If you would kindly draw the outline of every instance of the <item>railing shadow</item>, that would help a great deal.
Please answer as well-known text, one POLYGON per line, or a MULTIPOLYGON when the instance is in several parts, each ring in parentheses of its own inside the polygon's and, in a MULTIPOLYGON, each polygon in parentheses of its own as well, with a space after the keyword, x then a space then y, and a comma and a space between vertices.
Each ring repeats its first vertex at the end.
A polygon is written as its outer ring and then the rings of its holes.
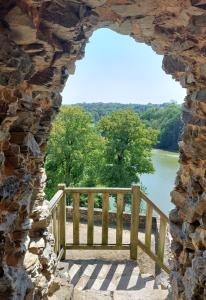
POLYGON ((148 286, 148 285, 153 288, 154 286, 154 277, 151 275, 144 275, 140 274, 139 267, 135 261, 110 261, 102 260, 90 259, 88 260, 67 260, 69 273, 71 282, 72 285, 80 290, 86 290, 91 289, 104 291, 123 290, 131 291, 134 290, 140 290, 148 286))

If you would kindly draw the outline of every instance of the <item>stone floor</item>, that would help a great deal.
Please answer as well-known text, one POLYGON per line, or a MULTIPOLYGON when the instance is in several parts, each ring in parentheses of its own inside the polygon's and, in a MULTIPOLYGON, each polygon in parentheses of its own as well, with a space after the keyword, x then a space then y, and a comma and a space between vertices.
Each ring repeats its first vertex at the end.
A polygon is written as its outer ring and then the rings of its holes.
POLYGON ((74 290, 73 296, 72 300, 166 300, 168 295, 167 291, 159 290, 154 290, 145 288, 139 291, 116 291, 112 292, 106 291, 105 292, 99 291, 94 292, 89 290, 80 292, 76 290, 74 290))
MULTIPOLYGON (((109 300, 132 300, 162 300, 167 298, 168 292, 167 290, 159 290, 156 284, 154 275, 155 273, 155 266, 152 260, 144 253, 139 248, 138 253, 138 260, 137 262, 129 260, 129 251, 89 250, 71 250, 67 251, 66 260, 64 263, 64 272, 69 275, 71 284, 67 299, 62 296, 56 296, 58 300, 68 299, 81 300, 98 300, 102 299, 109 300)), ((80 240, 82 243, 86 243, 87 231, 87 224, 80 224, 80 240)), ((101 226, 94 226, 94 239, 95 243, 101 243, 101 226)), ((72 242, 72 223, 67 223, 67 242, 72 242)), ((123 235, 123 243, 129 243, 130 239, 130 230, 124 230, 123 235)), ((115 228, 109 228, 109 242, 114 242, 116 232, 115 228)), ((152 235, 152 247, 155 248, 155 239, 152 235)), ((139 237, 142 241, 144 238, 144 233, 140 233, 139 237)))
POLYGON ((70 277, 70 285, 64 285, 63 283, 61 287, 49 300, 125 300, 126 297, 129 300, 166 300, 168 295, 168 290, 162 290, 157 287, 153 276, 149 274, 140 274, 139 268, 136 262, 130 261, 112 261, 98 260, 92 259, 94 260, 68 260, 59 264, 58 269, 64 278, 70 277))
POLYGON ((154 285, 154 276, 149 274, 141 274, 138 266, 136 262, 132 261, 112 261, 98 260, 95 259, 91 260, 68 260, 69 265, 68 269, 72 285, 78 290, 89 290, 102 291, 129 290, 139 290, 143 288, 149 288, 153 289, 154 285))
MULTIPOLYGON (((74 260, 78 259, 82 260, 87 259, 113 260, 130 260, 130 252, 126 250, 114 250, 116 251, 108 250, 84 250, 80 251, 74 250, 68 250, 67 253, 67 259, 74 260)), ((138 249, 138 263, 141 273, 149 273, 155 275, 155 265, 153 261, 140 249, 138 249)), ((80 227, 80 243, 86 243, 87 233, 87 225, 81 222, 80 227)), ((94 226, 94 243, 101 244, 101 226, 94 226)), ((66 231, 67 235, 67 243, 72 243, 72 237, 73 227, 72 223, 67 223, 66 231)), ((116 229, 110 226, 108 234, 108 239, 109 243, 115 243, 116 235, 116 229)), ((125 229, 123 231, 123 244, 130 244, 130 231, 125 229)), ((144 241, 145 236, 143 232, 139 232, 139 236, 140 240, 144 241)), ((152 234, 152 248, 154 252, 155 246, 155 238, 152 234)))

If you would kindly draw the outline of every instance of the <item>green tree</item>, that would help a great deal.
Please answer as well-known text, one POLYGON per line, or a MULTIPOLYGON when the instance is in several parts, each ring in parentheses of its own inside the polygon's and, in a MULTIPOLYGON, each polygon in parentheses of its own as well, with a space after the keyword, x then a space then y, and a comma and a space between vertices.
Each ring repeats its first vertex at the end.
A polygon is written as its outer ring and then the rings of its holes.
POLYGON ((56 191, 58 183, 62 182, 67 184, 67 186, 76 186, 80 185, 95 186, 98 182, 98 171, 103 160, 104 144, 104 140, 96 131, 91 119, 90 115, 81 108, 76 106, 64 106, 61 110, 54 124, 48 144, 48 149, 46 163, 46 170, 48 179, 46 189, 47 198, 51 198, 56 191))
POLYGON ((142 121, 143 120, 147 126, 159 130, 158 142, 156 146, 161 149, 168 150, 178 150, 178 142, 179 142, 183 126, 183 123, 181 119, 181 107, 175 103, 172 103, 160 108, 156 107, 152 107, 141 114, 142 121))
POLYGON ((107 186, 112 186, 129 187, 134 182, 139 182, 139 175, 146 173, 150 173, 154 171, 151 159, 151 152, 152 146, 156 143, 157 131, 147 128, 140 119, 138 115, 130 109, 113 112, 109 115, 103 117, 98 124, 98 128, 101 134, 105 139, 105 163, 102 167, 101 174, 101 182, 107 186))
POLYGON ((161 149, 174 150, 178 150, 178 143, 180 139, 183 125, 183 123, 180 116, 180 112, 179 114, 176 114, 172 117, 166 121, 164 122, 164 126, 162 126, 161 131, 159 137, 159 146, 161 149))

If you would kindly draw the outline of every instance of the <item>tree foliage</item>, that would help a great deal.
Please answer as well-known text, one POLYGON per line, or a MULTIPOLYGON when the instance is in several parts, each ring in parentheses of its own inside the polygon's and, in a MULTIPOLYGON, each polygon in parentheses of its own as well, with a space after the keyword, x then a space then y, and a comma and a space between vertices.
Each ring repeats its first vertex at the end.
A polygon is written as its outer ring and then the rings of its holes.
POLYGON ((174 103, 168 105, 164 108, 158 109, 160 108, 150 108, 140 115, 142 119, 148 127, 151 127, 159 130, 158 142, 156 146, 158 148, 166 150, 174 150, 174 151, 178 150, 178 143, 180 139, 183 126, 183 123, 181 119, 181 110, 180 106, 174 103))
POLYGON ((151 159, 151 151, 152 147, 156 142, 157 132, 145 126, 137 114, 131 109, 116 111, 107 116, 103 117, 98 124, 98 128, 101 134, 105 139, 105 162, 102 166, 101 181, 104 185, 111 186, 127 187, 131 186, 132 182, 139 182, 139 175, 145 173, 150 173, 154 171, 151 159))
POLYGON ((174 102, 169 103, 155 104, 147 103, 149 104, 132 104, 110 103, 84 103, 78 104, 84 109, 92 114, 93 119, 95 123, 99 122, 102 117, 112 113, 113 112, 124 109, 131 109, 138 113, 145 124, 149 127, 159 130, 159 134, 157 142, 155 146, 160 149, 178 151, 178 142, 179 142, 183 126, 183 123, 181 119, 181 107, 173 101, 174 102))
POLYGON ((94 186, 97 184, 98 177, 96 174, 100 168, 100 164, 102 162, 104 147, 104 139, 97 133, 92 121, 91 116, 80 107, 66 106, 62 108, 54 124, 48 144, 48 149, 46 163, 46 168, 48 180, 46 190, 47 195, 49 198, 53 195, 57 188, 58 183, 64 182, 69 186, 85 185, 94 186))
MULTIPOLYGON (((139 174, 152 172, 153 168, 151 160, 151 150, 154 143, 156 142, 157 132, 145 126, 137 114, 131 109, 113 112, 113 113, 102 118, 96 127, 92 120, 90 114, 86 112, 81 108, 77 106, 65 106, 61 110, 54 124, 49 141, 46 162, 46 169, 48 180, 47 182, 46 193, 49 200, 56 191, 58 183, 64 182, 68 186, 116 186, 125 187, 130 186, 132 182, 139 182, 139 174)), ((101 202, 98 196, 95 199, 95 207, 101 207, 101 202)), ((82 207, 86 205, 86 199, 83 194, 80 199, 82 207)))
POLYGON ((98 103, 79 103, 78 105, 91 114, 93 118, 94 123, 98 123, 102 117, 118 110, 131 109, 140 114, 146 111, 151 108, 156 108, 160 109, 161 108, 165 108, 168 104, 169 103, 155 104, 150 103, 146 104, 129 104, 115 103, 109 102, 111 103, 96 102, 98 103))

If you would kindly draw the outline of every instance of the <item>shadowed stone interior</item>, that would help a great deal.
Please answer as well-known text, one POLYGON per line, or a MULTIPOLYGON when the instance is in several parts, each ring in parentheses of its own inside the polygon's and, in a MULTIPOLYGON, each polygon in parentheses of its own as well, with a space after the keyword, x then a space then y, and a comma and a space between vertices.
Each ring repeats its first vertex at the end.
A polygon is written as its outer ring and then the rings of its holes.
POLYGON ((184 130, 180 147, 180 166, 171 200, 177 207, 170 213, 171 231, 173 238, 172 247, 174 258, 171 268, 171 276, 173 299, 205 299, 206 293, 206 158, 206 0, 200 0, 51 0, 0 0, 0 153, 0 166, 1 170, 0 189, 0 299, 34 299, 46 299, 54 278, 55 260, 51 245, 52 238, 48 230, 49 218, 48 207, 43 191, 45 183, 44 160, 48 136, 51 129, 51 123, 58 111, 61 104, 61 92, 69 75, 74 73, 76 60, 83 58, 86 42, 97 28, 107 27, 123 34, 129 35, 137 41, 150 45, 157 54, 164 55, 163 69, 188 90, 183 107, 184 130))

